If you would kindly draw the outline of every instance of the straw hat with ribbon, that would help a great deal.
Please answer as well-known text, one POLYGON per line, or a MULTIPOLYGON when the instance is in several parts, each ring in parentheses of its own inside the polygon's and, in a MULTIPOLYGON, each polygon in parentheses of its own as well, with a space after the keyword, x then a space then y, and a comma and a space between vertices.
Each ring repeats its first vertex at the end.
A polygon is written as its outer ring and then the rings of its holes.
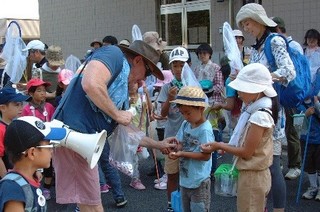
POLYGON ((206 107, 208 106, 206 102, 206 96, 202 89, 200 87, 192 86, 185 86, 180 89, 175 100, 171 101, 173 103, 182 104, 180 105, 197 106, 206 107))

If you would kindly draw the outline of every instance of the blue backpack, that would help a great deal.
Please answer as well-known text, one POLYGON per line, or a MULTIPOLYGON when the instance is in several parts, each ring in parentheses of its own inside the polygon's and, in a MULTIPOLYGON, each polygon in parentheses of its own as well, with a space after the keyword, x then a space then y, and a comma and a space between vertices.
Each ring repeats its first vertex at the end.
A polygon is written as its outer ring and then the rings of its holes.
POLYGON ((306 57, 296 50, 290 47, 288 42, 286 38, 282 35, 273 33, 268 36, 265 42, 264 51, 268 62, 271 68, 271 71, 276 71, 277 67, 274 56, 273 56, 271 48, 271 39, 275 36, 279 36, 283 38, 286 42, 287 50, 295 68, 296 72, 296 77, 289 83, 287 87, 279 83, 274 83, 275 90, 276 90, 279 97, 280 103, 283 106, 287 108, 295 108, 299 106, 308 96, 311 84, 311 75, 309 63, 306 57))

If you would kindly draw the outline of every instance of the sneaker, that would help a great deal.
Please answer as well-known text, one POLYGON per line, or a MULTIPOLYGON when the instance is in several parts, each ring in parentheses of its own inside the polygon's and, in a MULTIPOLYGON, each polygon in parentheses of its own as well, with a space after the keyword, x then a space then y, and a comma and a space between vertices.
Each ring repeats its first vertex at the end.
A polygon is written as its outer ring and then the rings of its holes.
POLYGON ((109 186, 106 184, 102 185, 101 184, 100 189, 101 193, 105 193, 109 192, 109 186))
POLYGON ((142 182, 138 179, 133 179, 130 184, 130 186, 134 188, 135 189, 139 190, 143 190, 147 188, 141 183, 142 182))
POLYGON ((76 206, 75 211, 76 212, 80 212, 80 210, 79 206, 76 206))
POLYGON ((123 197, 119 198, 116 200, 116 206, 120 208, 125 206, 127 204, 127 200, 123 197))
POLYGON ((317 195, 318 189, 314 187, 309 187, 308 189, 302 196, 303 199, 307 199, 309 200, 315 198, 317 195))
POLYGON ((161 183, 156 183, 154 186, 155 189, 162 190, 166 190, 167 188, 167 182, 159 182, 161 183))
POLYGON ((315 198, 316 201, 320 201, 320 188, 318 188, 317 194, 315 198))
POLYGON ((300 176, 301 172, 302 171, 298 168, 290 168, 287 174, 285 175, 285 179, 291 180, 295 179, 300 176))
POLYGON ((49 189, 43 188, 42 191, 42 193, 46 200, 50 200, 51 198, 51 194, 49 189))
POLYGON ((168 207, 167 210, 167 212, 174 212, 173 208, 172 207, 168 207))
POLYGON ((167 174, 164 174, 161 178, 157 179, 154 180, 155 185, 156 184, 162 182, 168 183, 167 182, 167 174))

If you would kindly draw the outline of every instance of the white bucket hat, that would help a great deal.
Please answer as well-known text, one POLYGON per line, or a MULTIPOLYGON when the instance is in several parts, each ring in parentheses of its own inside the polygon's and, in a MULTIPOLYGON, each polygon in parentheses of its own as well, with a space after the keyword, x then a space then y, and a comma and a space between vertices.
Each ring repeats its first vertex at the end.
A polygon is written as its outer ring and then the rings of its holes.
POLYGON ((241 30, 239 30, 235 29, 234 31, 233 29, 233 34, 236 38, 236 36, 239 37, 243 37, 244 39, 244 36, 241 30))
POLYGON ((254 3, 250 3, 241 7, 241 8, 237 14, 236 19, 237 26, 242 29, 241 22, 244 20, 249 18, 265 26, 272 27, 276 27, 277 25, 273 20, 268 17, 265 10, 260 4, 254 3))
POLYGON ((235 80, 231 81, 228 85, 234 89, 242 92, 249 93, 253 93, 251 94, 263 92, 266 96, 270 97, 274 97, 278 95, 277 94, 273 87, 272 83, 273 85, 272 77, 268 69, 263 65, 259 63, 253 63, 246 66, 242 69, 240 71, 235 80))

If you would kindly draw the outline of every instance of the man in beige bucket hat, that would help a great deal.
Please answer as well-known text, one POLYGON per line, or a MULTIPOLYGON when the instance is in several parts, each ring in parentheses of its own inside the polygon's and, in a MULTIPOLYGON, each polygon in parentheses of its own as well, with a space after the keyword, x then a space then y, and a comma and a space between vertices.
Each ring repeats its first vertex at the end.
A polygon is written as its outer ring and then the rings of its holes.
MULTIPOLYGON (((55 113, 54 118, 63 122, 72 129, 84 133, 94 133, 106 129, 109 136, 118 124, 127 125, 131 123, 133 116, 131 112, 124 110, 128 108, 128 84, 139 83, 149 75, 153 75, 160 79, 164 79, 163 74, 156 65, 159 59, 159 54, 153 47, 142 41, 136 40, 129 47, 112 45, 99 47, 88 60, 84 68, 71 81, 55 113)), ((73 151, 63 147, 56 150, 53 155, 56 174, 56 201, 60 204, 77 203, 81 211, 103 211, 100 190, 98 170, 97 165, 92 169, 90 169, 85 159, 73 151)), ((122 185, 117 171, 109 165, 109 155, 110 147, 108 142, 106 142, 99 161, 101 166, 102 171, 106 174, 107 169, 110 176, 110 184, 113 189, 117 186, 122 185)), ((171 143, 171 139, 166 139, 163 141, 157 142, 145 136, 140 142, 140 145, 160 149, 167 154, 170 148, 176 145, 171 143)), ((119 196, 113 195, 117 207, 122 207, 126 205, 127 201, 123 195, 119 196)))

